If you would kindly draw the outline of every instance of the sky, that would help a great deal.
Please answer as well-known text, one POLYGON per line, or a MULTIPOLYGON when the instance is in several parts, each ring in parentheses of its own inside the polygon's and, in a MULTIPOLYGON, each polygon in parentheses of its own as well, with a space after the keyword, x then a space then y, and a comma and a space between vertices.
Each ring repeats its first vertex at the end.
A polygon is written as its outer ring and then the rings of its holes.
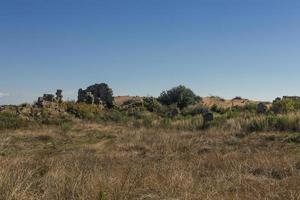
POLYGON ((158 96, 162 91, 181 84, 191 88, 197 95, 204 96, 216 95, 225 98, 232 98, 236 96, 258 100, 271 100, 279 96, 288 95, 300 95, 300 0, 294 0, 0 0, 0 104, 16 104, 26 102, 32 102, 44 93, 55 93, 56 89, 63 89, 65 99, 76 99, 78 89, 87 87, 92 84, 106 82, 112 87, 115 95, 158 96))

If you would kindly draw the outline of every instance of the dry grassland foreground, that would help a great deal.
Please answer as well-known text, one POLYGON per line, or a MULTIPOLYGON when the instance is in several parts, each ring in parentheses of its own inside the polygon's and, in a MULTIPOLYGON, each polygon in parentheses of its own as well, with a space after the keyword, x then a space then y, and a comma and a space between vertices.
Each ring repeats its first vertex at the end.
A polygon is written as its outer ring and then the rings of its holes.
POLYGON ((67 131, 55 126, 44 126, 38 129, 33 128, 10 130, 2 130, 0 136, 0 200, 128 200, 132 199, 147 200, 163 199, 168 200, 196 200, 200 199, 213 200, 223 199, 228 200, 237 199, 250 200, 257 199, 300 200, 300 150, 299 143, 288 139, 291 133, 279 132, 260 132, 242 136, 229 129, 212 128, 205 130, 194 131, 172 130, 156 128, 136 128, 114 124, 83 123, 78 121, 67 131))

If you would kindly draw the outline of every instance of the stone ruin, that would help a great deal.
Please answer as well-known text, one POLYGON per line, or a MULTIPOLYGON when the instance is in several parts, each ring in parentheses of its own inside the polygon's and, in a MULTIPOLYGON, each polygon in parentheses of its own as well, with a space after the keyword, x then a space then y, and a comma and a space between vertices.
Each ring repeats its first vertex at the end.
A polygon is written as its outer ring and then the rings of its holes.
POLYGON ((261 114, 265 114, 267 112, 268 108, 266 104, 262 102, 261 101, 258 105, 257 103, 257 107, 256 110, 257 108, 257 113, 261 114))
POLYGON ((214 116, 212 112, 211 111, 207 109, 207 110, 205 109, 202 114, 203 120, 203 127, 204 127, 210 122, 214 120, 214 116))
POLYGON ((60 104, 63 100, 63 97, 62 92, 64 92, 60 89, 58 89, 56 93, 56 99, 60 104))
POLYGON ((62 90, 60 89, 59 88, 56 92, 56 96, 52 94, 44 94, 43 97, 38 97, 38 99, 36 103, 37 106, 40 107, 45 107, 43 106, 48 105, 52 103, 62 103, 63 99, 62 90))
POLYGON ((83 103, 100 105, 108 107, 112 107, 113 105, 113 99, 114 101, 112 89, 108 87, 108 85, 104 83, 100 83, 102 84, 95 84, 88 87, 84 91, 81 87, 78 91, 78 103, 83 103))

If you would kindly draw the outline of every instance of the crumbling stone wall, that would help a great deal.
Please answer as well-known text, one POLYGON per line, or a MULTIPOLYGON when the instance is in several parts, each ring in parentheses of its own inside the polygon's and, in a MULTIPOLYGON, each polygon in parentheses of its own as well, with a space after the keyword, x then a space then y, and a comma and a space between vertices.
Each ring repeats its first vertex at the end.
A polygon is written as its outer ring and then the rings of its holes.
POLYGON ((110 108, 111 107, 113 106, 113 100, 114 100, 113 96, 113 92, 111 88, 106 84, 104 83, 100 83, 102 84, 95 84, 88 87, 84 90, 80 88, 78 91, 78 102, 80 103, 95 104, 99 105, 103 105, 110 108))
POLYGON ((52 103, 61 103, 63 100, 62 90, 60 89, 59 88, 56 92, 56 96, 52 94, 44 94, 43 97, 38 97, 38 99, 36 103, 37 106, 42 107, 43 107, 52 103))

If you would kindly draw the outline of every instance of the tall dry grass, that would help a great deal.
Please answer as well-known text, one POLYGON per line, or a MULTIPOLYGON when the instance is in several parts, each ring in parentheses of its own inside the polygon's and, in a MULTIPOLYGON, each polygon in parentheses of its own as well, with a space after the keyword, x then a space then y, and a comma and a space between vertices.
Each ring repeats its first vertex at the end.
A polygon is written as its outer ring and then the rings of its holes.
POLYGON ((300 151, 298 143, 288 142, 282 139, 286 133, 264 132, 249 135, 241 138, 236 136, 233 130, 238 131, 238 123, 230 122, 232 128, 223 128, 219 127, 198 131, 169 130, 157 128, 136 128, 125 126, 77 123, 67 132, 62 132, 60 128, 51 128, 30 131, 25 133, 21 130, 6 132, 0 135, 0 199, 16 200, 55 199, 73 200, 78 199, 111 199, 115 200, 144 199, 243 199, 300 199, 300 151))

